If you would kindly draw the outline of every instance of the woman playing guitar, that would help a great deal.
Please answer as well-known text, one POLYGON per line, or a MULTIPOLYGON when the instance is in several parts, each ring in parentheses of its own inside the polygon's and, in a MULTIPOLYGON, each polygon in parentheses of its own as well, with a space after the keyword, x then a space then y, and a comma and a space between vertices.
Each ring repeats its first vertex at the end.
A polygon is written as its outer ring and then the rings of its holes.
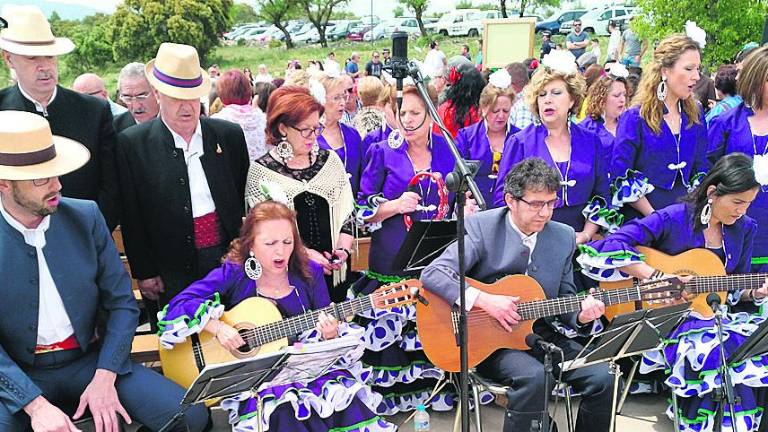
MULTIPOLYGON (((580 248, 582 253, 578 259, 586 274, 600 280, 614 280, 625 278, 621 273, 641 279, 664 278, 664 273, 644 262, 644 257, 635 247, 647 246, 673 256, 697 248, 705 248, 717 256, 728 274, 749 273, 753 244, 756 231, 756 222, 745 214, 759 189, 751 158, 741 153, 732 153, 720 159, 698 187, 685 198, 685 202, 671 205, 642 218, 630 221, 614 234, 580 248)), ((712 430, 714 412, 717 406, 712 397, 712 390, 719 386, 720 378, 716 371, 719 361, 719 349, 731 351, 741 344, 764 318, 744 313, 731 315, 725 326, 727 337, 725 347, 718 346, 713 320, 692 316, 668 338, 678 342, 667 345, 663 355, 647 355, 642 363, 641 373, 663 367, 672 371, 666 382, 677 395, 685 397, 680 406, 684 426, 690 430, 705 431, 712 430)), ((746 366, 732 369, 732 374, 737 396, 741 396, 741 404, 736 410, 739 430, 755 430, 759 414, 755 408, 765 406, 765 401, 757 400, 758 393, 751 386, 768 386, 768 370, 762 366, 768 357, 750 360, 746 366)), ((728 301, 734 311, 753 311, 768 295, 768 283, 761 283, 749 289, 739 286, 728 292, 728 301)), ((690 276, 682 279, 686 282, 692 280, 690 276)))
MULTIPOLYGON (((172 346, 197 333, 208 332, 225 348, 233 350, 246 344, 240 332, 219 319, 223 312, 254 296, 269 299, 276 305, 283 317, 295 316, 328 306, 330 301, 321 265, 309 261, 297 229, 295 213, 283 204, 272 201, 266 201, 256 205, 249 213, 243 225, 240 237, 234 240, 222 265, 175 296, 160 317, 161 343, 165 346, 172 346)), ((258 404, 255 398, 245 394, 221 402, 221 406, 231 411, 230 417, 234 430, 288 430, 326 431, 332 429, 355 431, 370 430, 392 431, 396 428, 371 412, 380 400, 349 371, 332 367, 329 372, 308 384, 280 386, 259 391, 264 417, 256 415, 258 404)), ((299 341, 310 342, 335 338, 347 330, 349 326, 321 312, 315 328, 299 335, 299 341)))

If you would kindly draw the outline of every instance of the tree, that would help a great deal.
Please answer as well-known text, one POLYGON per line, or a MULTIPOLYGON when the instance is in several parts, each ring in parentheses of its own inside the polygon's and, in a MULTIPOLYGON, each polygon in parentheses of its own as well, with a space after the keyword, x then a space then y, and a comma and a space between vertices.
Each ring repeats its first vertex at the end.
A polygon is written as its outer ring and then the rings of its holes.
POLYGON ((251 23, 259 20, 259 15, 255 11, 251 5, 243 3, 236 3, 232 5, 229 11, 230 21, 234 24, 251 23))
POLYGON ((704 64, 714 66, 730 62, 745 43, 756 40, 762 32, 763 21, 768 11, 768 2, 761 0, 731 0, 724 2, 713 0, 680 0, 673 2, 666 0, 638 0, 637 4, 642 12, 631 22, 641 39, 646 39, 651 47, 655 42, 671 34, 684 32, 685 22, 691 20, 707 32, 707 43, 702 52, 704 64), (685 10, 685 15, 679 12, 685 10))
POLYGON ((348 0, 289 0, 298 2, 310 21, 315 26, 318 31, 321 46, 326 47, 328 46, 325 34, 328 22, 333 12, 334 8, 348 2, 348 0))
POLYGON ((413 12, 417 21, 422 37, 426 37, 427 33, 423 23, 422 17, 428 6, 429 2, 428 0, 398 0, 398 2, 406 7, 413 12))
POLYGON ((461 0, 455 5, 455 9, 472 9, 474 8, 473 4, 471 0, 461 0))
POLYGON ((299 11, 297 5, 292 0, 260 0, 256 3, 259 7, 259 17, 271 23, 281 30, 285 36, 286 49, 290 49, 294 47, 290 33, 287 29, 288 20, 297 16, 299 11))
POLYGON ((230 25, 229 12, 233 4, 232 0, 125 0, 117 9, 110 19, 109 36, 112 42, 113 59, 123 62, 153 58, 160 44, 164 42, 174 42, 194 46, 197 50, 202 63, 219 43, 221 34, 228 30, 230 25))
POLYGON ((398 18, 403 16, 404 14, 404 10, 402 6, 398 5, 393 9, 393 13, 394 17, 398 18))
POLYGON ((527 8, 531 10, 535 10, 541 7, 554 7, 556 8, 560 6, 561 0, 520 0, 520 4, 519 17, 523 17, 527 8))

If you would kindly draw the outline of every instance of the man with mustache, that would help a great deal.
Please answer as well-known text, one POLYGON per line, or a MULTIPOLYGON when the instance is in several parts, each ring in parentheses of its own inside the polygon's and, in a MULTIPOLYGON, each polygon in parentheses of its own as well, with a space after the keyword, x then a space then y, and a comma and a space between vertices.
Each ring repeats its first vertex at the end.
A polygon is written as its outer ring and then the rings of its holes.
POLYGON ((8 27, 0 31, 0 46, 5 63, 17 76, 17 84, 0 91, 0 110, 20 110, 44 116, 48 121, 54 134, 76 140, 88 148, 91 158, 83 167, 61 178, 63 196, 96 201, 107 222, 109 228, 113 229, 118 223, 120 210, 114 154, 115 136, 110 108, 106 101, 90 97, 62 87, 58 84, 58 72, 57 57, 71 52, 75 47, 68 38, 55 38, 41 10, 34 6, 9 6, 3 8, 2 16, 8 23, 8 27))
POLYGON ((159 101, 159 117, 128 128, 118 135, 117 157, 124 212, 121 228, 131 271, 145 300, 152 325, 156 324, 156 314, 174 295, 218 266, 231 241, 238 236, 243 214, 245 186, 249 160, 243 131, 238 125, 218 119, 200 118, 200 97, 208 94, 211 86, 210 76, 200 67, 198 52, 191 46, 163 42, 156 57, 145 66, 146 78, 154 88, 152 96, 159 101))
POLYGON ((150 84, 145 75, 145 63, 132 62, 128 64, 121 69, 118 78, 118 84, 119 98, 128 107, 128 112, 118 115, 114 118, 113 125, 117 133, 118 133, 131 126, 149 121, 156 118, 159 112, 159 107, 157 99, 153 92, 150 84))
MULTIPOLYGON (((89 152, 83 145, 67 138, 52 135, 48 122, 42 116, 20 111, 1 111, 0 116, 0 272, 3 276, 0 288, 10 301, 0 303, 0 427, 3 432, 73 432, 78 430, 73 422, 81 418, 87 408, 97 431, 117 431, 119 417, 129 423, 137 419, 143 426, 139 431, 158 430, 176 414, 185 389, 130 359, 131 344, 138 321, 139 311, 130 287, 130 282, 103 218, 94 202, 61 197, 60 177, 80 168, 89 160, 89 152)), ((204 406, 195 406, 186 411, 185 422, 191 432, 199 432, 206 426, 207 416, 204 406)))

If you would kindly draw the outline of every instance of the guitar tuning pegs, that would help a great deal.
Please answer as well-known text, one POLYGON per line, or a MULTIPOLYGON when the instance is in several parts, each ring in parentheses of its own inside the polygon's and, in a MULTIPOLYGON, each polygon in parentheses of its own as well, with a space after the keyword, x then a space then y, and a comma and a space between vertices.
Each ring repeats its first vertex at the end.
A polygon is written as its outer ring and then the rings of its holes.
POLYGON ((419 288, 417 287, 411 287, 410 290, 411 295, 414 297, 421 303, 425 306, 429 306, 429 301, 425 298, 419 293, 419 288))

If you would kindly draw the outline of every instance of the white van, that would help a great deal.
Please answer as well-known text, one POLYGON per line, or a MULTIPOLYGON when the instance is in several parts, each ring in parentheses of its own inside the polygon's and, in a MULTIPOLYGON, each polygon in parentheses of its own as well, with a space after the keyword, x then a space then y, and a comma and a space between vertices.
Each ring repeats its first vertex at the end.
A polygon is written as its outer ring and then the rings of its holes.
POLYGON ((483 31, 483 21, 485 20, 502 18, 501 12, 496 10, 487 10, 485 11, 480 11, 469 14, 466 18, 455 21, 453 25, 449 27, 448 35, 452 36, 459 36, 478 37, 483 31))
MULTIPOLYGON (((622 28, 623 23, 636 13, 636 8, 623 6, 611 6, 603 9, 594 9, 581 16, 582 30, 588 33, 602 36, 609 35, 607 28, 610 21, 614 21, 622 28)), ((560 33, 567 34, 571 32, 573 22, 561 24, 560 33)))
POLYGON ((427 31, 434 32, 444 36, 451 34, 451 29, 453 26, 466 21, 469 21, 472 14, 479 12, 481 11, 478 9, 459 9, 452 12, 449 12, 442 16, 437 22, 426 25, 427 31))

